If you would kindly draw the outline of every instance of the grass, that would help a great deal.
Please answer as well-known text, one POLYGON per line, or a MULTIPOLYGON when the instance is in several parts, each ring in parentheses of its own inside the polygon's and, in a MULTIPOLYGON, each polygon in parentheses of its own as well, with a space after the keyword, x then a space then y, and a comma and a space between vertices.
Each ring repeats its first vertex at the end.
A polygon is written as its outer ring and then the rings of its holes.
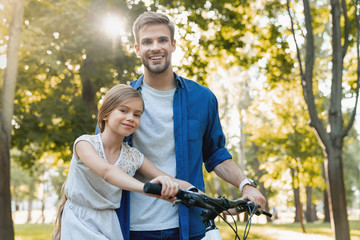
MULTIPOLYGON (((54 225, 50 224, 14 224, 15 234, 15 240, 50 240, 53 231, 54 225)), ((296 223, 294 224, 252 224, 251 230, 249 235, 247 239, 256 240, 275 240, 275 237, 267 236, 270 234, 266 234, 266 229, 270 228, 275 229, 284 230, 288 230, 296 232, 302 232, 300 224, 296 223)), ((305 224, 306 233, 319 234, 328 236, 332 236, 331 228, 329 223, 316 222, 318 223, 313 223, 305 224)), ((234 234, 230 227, 228 227, 225 223, 221 222, 216 224, 220 230, 223 240, 229 240, 234 239, 234 234)), ((355 221, 350 221, 351 237, 356 237, 360 238, 360 219, 355 221)), ((238 233, 242 240, 244 228, 245 230, 245 223, 238 223, 238 233)))
POLYGON ((51 239, 52 231, 53 233, 54 225, 52 224, 31 224, 25 223, 27 224, 16 224, 14 225, 15 235, 15 240, 47 240, 51 239))
MULTIPOLYGON (((254 239, 270 240, 274 240, 277 238, 268 235, 266 229, 274 229, 285 230, 302 233, 302 229, 300 223, 282 224, 257 224, 253 223, 251 227, 249 235, 247 239, 256 240, 254 239)), ((305 224, 306 233, 323 235, 327 236, 332 237, 332 232, 331 228, 330 223, 317 222, 315 223, 309 223, 305 224)), ((225 223, 221 222, 216 224, 220 230, 223 240, 229 240, 234 239, 234 234, 230 227, 225 223)), ((356 236, 356 239, 360 239, 360 220, 356 220, 354 221, 350 221, 350 232, 351 238, 356 236)), ((238 226, 238 233, 241 238, 245 228, 245 224, 241 222, 238 226)))
MULTIPOLYGON (((306 233, 317 234, 325 235, 328 236, 332 236, 332 232, 330 223, 317 222, 315 223, 309 223, 305 224, 305 227, 306 233)), ((298 232, 302 232, 301 228, 300 223, 294 223, 290 224, 269 224, 269 226, 276 228, 298 232)), ((353 221, 349 221, 350 227, 350 235, 354 237, 360 237, 360 220, 355 220, 353 221)))

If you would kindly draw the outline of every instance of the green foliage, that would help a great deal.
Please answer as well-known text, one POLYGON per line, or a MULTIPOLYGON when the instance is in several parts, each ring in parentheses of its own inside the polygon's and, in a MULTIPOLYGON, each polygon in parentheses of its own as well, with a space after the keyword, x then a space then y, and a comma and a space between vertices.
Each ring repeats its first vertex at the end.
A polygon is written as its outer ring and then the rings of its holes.
MULTIPOLYGON (((59 159, 69 162, 73 140, 80 135, 86 133, 93 133, 96 123, 97 103, 107 89, 118 83, 126 83, 137 78, 138 74, 134 70, 140 63, 131 49, 130 42, 123 37, 113 38, 107 36, 102 25, 103 20, 109 12, 123 16, 126 21, 133 20, 140 9, 145 10, 142 4, 130 11, 126 1, 110 1, 98 8, 98 2, 86 0, 80 1, 34 1, 30 0, 25 10, 25 23, 22 36, 22 46, 19 53, 20 58, 17 90, 16 94, 14 124, 12 145, 21 151, 16 159, 25 167, 30 169, 41 157, 44 152, 60 152, 59 159)), ((129 33, 130 29, 124 25, 125 30, 129 33)))
POLYGON ((257 149, 256 153, 252 152, 248 152, 249 156, 248 159, 252 159, 256 156, 260 162, 260 169, 266 173, 262 178, 265 183, 265 187, 269 189, 271 197, 276 192, 281 190, 278 186, 284 186, 288 189, 308 186, 324 188, 324 181, 322 175, 322 170, 323 158, 322 151, 312 130, 307 124, 308 118, 304 104, 300 95, 300 87, 295 83, 283 83, 272 90, 267 92, 262 91, 258 98, 254 99, 254 104, 249 108, 246 130, 249 134, 248 145, 254 144, 257 149), (277 185, 277 189, 272 188, 277 185))

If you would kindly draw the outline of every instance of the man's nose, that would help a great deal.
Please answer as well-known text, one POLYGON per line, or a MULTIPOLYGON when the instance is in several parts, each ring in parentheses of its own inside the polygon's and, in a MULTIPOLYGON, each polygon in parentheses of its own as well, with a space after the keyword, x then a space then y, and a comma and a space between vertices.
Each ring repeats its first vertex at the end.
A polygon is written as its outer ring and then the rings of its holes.
POLYGON ((159 45, 158 41, 154 41, 152 47, 152 49, 153 51, 161 49, 160 48, 160 43, 159 45))

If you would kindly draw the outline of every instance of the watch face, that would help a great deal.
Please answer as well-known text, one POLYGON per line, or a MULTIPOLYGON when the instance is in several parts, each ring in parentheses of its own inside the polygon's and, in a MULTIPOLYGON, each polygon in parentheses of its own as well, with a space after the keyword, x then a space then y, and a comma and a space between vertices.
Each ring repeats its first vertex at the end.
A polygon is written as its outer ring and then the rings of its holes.
POLYGON ((254 180, 250 179, 248 179, 251 185, 257 186, 256 182, 254 180))

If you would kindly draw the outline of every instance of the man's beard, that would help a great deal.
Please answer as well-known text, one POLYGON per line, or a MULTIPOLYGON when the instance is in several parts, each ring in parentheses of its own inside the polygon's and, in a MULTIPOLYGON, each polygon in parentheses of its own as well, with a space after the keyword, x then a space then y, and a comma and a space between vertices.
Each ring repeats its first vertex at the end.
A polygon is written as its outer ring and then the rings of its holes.
POLYGON ((141 59, 144 66, 148 71, 154 74, 160 74, 166 71, 170 65, 170 61, 166 61, 164 65, 160 68, 158 69, 156 65, 152 67, 152 66, 149 65, 148 61, 143 58, 141 59))

